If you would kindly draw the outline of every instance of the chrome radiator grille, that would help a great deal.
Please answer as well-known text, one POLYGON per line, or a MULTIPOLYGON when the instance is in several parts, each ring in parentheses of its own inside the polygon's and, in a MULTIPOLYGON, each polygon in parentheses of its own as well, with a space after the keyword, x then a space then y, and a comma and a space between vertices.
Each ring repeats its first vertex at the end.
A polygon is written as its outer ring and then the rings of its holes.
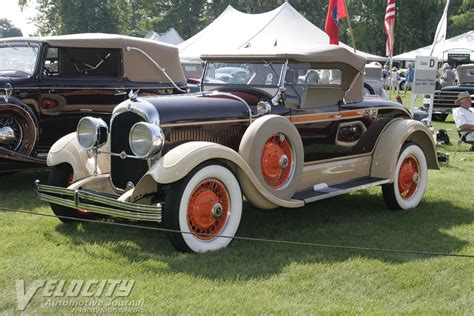
MULTIPOLYGON (((442 108, 454 108, 459 106, 455 104, 455 101, 461 91, 435 91, 433 102, 433 106, 435 107, 442 108)), ((472 100, 473 96, 471 96, 472 100)))
MULTIPOLYGON (((123 189, 126 187, 127 182, 131 181, 136 185, 141 178, 148 170, 148 165, 146 160, 144 160, 129 158, 123 159, 116 156, 111 156, 111 179, 115 187, 123 189)), ((133 155, 129 145, 129 133, 132 126, 138 122, 144 121, 144 119, 138 115, 132 112, 125 112, 114 116, 111 127, 111 152, 120 154, 121 152, 125 152, 129 155, 133 155)))

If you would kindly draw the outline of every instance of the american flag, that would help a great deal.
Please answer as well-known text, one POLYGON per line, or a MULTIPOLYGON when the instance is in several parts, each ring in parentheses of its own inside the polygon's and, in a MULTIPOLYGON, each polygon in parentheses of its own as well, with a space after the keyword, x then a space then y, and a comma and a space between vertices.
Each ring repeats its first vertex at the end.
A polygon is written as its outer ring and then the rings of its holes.
POLYGON ((384 27, 387 39, 386 48, 386 54, 388 57, 392 57, 393 55, 394 31, 395 20, 396 0, 388 0, 387 5, 384 23, 384 27))

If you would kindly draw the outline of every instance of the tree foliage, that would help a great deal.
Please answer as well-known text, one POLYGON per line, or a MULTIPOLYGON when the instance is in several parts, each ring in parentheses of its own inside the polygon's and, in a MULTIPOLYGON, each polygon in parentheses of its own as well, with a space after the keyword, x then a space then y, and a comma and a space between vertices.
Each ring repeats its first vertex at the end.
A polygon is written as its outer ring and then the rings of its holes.
MULTIPOLYGON (((61 34, 87 32, 102 32, 128 34, 142 37, 149 31, 164 32, 173 26, 185 39, 191 37, 214 20, 231 4, 237 10, 249 13, 260 13, 274 9, 285 1, 283 0, 118 0, 37 0, 38 14, 36 21, 41 34, 61 34)), ((397 3, 394 53, 399 53, 431 44, 438 23, 447 0, 399 1, 397 3)), ((381 55, 385 54, 385 39, 383 24, 387 0, 346 0, 352 23, 355 41, 359 49, 381 55)), ((470 30, 474 19, 474 2, 470 0, 451 0, 449 12, 448 36, 454 36, 470 30)), ((290 0, 291 5, 315 25, 323 29, 329 0, 290 0)), ((340 38, 350 45, 350 38, 347 23, 344 19, 340 28, 340 38)), ((18 0, 21 5, 27 4, 29 0, 18 0)))
POLYGON ((21 30, 18 28, 14 27, 12 23, 7 19, 0 19, 0 38, 11 37, 19 37, 23 36, 21 30))

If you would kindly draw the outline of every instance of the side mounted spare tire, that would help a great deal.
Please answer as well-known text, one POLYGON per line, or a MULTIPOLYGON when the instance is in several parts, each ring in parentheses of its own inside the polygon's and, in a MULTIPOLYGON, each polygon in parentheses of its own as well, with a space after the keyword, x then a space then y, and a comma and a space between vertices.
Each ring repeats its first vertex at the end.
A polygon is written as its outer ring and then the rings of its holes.
POLYGON ((25 106, 21 106, 14 104, 6 103, 8 104, 1 104, 0 109, 0 129, 9 127, 14 134, 16 140, 6 143, 0 143, 0 146, 7 149, 27 155, 30 155, 34 150, 38 136, 38 125, 35 115, 25 106))
POLYGON ((254 121, 246 131, 241 141, 239 149, 239 153, 248 163, 261 183, 266 186, 271 193, 282 199, 290 199, 295 193, 303 172, 304 158, 304 153, 303 146, 299 132, 289 120, 283 117, 276 115, 266 115, 254 121))

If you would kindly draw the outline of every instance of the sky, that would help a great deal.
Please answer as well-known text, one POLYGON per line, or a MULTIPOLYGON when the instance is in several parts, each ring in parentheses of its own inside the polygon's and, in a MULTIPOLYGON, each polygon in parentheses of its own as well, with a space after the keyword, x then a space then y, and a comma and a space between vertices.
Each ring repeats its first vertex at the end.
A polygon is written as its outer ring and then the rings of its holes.
POLYGON ((14 26, 20 28, 24 36, 27 36, 36 32, 36 28, 31 20, 34 15, 36 11, 35 6, 36 0, 30 1, 28 2, 31 4, 22 11, 21 11, 17 0, 0 0, 0 18, 7 18, 12 22, 14 26))

